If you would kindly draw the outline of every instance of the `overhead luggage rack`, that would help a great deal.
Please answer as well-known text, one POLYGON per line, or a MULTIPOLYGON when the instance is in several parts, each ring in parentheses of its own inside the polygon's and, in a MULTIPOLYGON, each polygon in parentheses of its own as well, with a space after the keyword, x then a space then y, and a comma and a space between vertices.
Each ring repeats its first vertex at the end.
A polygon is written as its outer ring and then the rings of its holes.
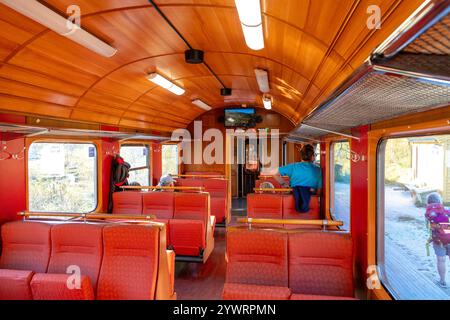
POLYGON ((317 107, 303 121, 298 128, 291 132, 288 138, 301 137, 308 139, 316 139, 331 133, 357 139, 359 138, 350 135, 350 129, 407 114, 443 107, 450 105, 450 7, 447 1, 433 1, 421 8, 401 27, 359 68, 324 102, 317 107))

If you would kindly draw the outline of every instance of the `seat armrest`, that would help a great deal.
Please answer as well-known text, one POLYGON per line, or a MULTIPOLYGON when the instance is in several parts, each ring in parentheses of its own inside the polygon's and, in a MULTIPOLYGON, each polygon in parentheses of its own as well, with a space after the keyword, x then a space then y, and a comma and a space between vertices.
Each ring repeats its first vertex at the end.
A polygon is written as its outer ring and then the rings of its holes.
POLYGON ((172 250, 166 250, 167 254, 168 266, 170 281, 170 290, 171 294, 174 294, 175 288, 174 290, 175 272, 175 252, 172 250))

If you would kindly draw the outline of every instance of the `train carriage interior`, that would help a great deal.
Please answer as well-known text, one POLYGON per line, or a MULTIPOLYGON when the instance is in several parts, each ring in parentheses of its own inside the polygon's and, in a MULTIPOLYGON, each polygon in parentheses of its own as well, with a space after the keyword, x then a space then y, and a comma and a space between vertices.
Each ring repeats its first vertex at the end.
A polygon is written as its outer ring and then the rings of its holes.
POLYGON ((0 0, 0 300, 439 300, 450 300, 450 1, 444 0, 0 0))

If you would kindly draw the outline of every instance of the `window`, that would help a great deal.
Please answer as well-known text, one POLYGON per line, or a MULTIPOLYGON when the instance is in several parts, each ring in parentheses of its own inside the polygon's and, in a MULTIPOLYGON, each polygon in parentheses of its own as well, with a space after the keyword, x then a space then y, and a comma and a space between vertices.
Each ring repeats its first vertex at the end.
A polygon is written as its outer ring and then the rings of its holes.
POLYGON ((314 146, 315 152, 315 161, 314 159, 315 164, 319 165, 320 167, 321 159, 321 147, 320 143, 318 143, 314 146))
POLYGON ((91 212, 95 210, 97 206, 97 151, 94 144, 82 143, 45 143, 38 142, 31 144, 28 154, 28 182, 29 210, 36 212, 62 212, 85 213, 91 212))
POLYGON ((162 145, 162 175, 169 174, 175 175, 179 173, 178 171, 179 159, 178 145, 174 144, 164 144, 166 145, 162 145))
POLYGON ((331 165, 330 200, 330 211, 331 217, 335 220, 343 221, 344 225, 341 229, 349 231, 350 229, 350 156, 350 145, 348 141, 341 142, 335 142, 331 144, 331 165))
MULTIPOLYGON (((439 284, 441 279, 438 269, 438 264, 441 269, 441 275, 446 281, 450 281, 450 275, 445 247, 439 244, 440 240, 445 240, 445 236, 431 237, 431 226, 425 215, 427 208, 427 197, 432 193, 439 194, 445 206, 450 204, 450 135, 439 135, 388 139, 381 142, 378 149, 378 190, 377 257, 381 281, 395 299, 433 299, 446 300, 450 299, 450 289, 443 289, 439 284), (442 259, 436 256, 443 255, 442 259)), ((445 218, 446 211, 445 207, 440 206, 441 210, 436 209, 440 218, 445 218)), ((446 228, 445 224, 436 224, 436 228, 446 228)))
POLYGON ((142 145, 122 145, 120 151, 120 153, 124 160, 130 164, 131 168, 130 168, 128 181, 130 184, 134 182, 138 183, 142 186, 150 186, 150 166, 149 147, 142 145))

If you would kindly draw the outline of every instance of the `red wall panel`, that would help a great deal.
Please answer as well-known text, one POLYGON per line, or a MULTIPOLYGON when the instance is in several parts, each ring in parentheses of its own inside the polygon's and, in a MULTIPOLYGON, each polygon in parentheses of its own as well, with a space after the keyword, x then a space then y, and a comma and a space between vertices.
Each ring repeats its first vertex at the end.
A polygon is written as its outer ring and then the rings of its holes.
POLYGON ((352 130, 352 134, 360 138, 360 141, 353 139, 351 143, 351 150, 362 158, 357 161, 351 161, 351 216, 352 236, 354 240, 355 247, 356 267, 360 276, 364 277, 366 275, 367 263, 367 222, 368 200, 368 164, 367 160, 368 148, 368 126, 363 126, 352 130))
POLYGON ((161 152, 162 148, 162 145, 158 143, 154 143, 152 147, 152 155, 151 160, 152 158, 153 184, 155 185, 158 183, 160 178, 162 174, 162 156, 161 152))
MULTIPOLYGON (((0 223, 12 220, 18 219, 17 212, 22 211, 26 209, 26 184, 25 163, 25 159, 18 160, 12 159, 0 161, 0 223)), ((8 133, 0 133, 0 148, 3 149, 6 145, 6 151, 13 153, 21 153, 19 154, 23 159, 25 155, 22 152, 25 145, 25 139, 21 137, 15 137, 8 133)), ((16 123, 21 124, 25 124, 25 117, 12 115, 6 115, 0 114, 0 122, 16 123)), ((4 158, 5 154, 1 153, 0 158, 4 158)))

